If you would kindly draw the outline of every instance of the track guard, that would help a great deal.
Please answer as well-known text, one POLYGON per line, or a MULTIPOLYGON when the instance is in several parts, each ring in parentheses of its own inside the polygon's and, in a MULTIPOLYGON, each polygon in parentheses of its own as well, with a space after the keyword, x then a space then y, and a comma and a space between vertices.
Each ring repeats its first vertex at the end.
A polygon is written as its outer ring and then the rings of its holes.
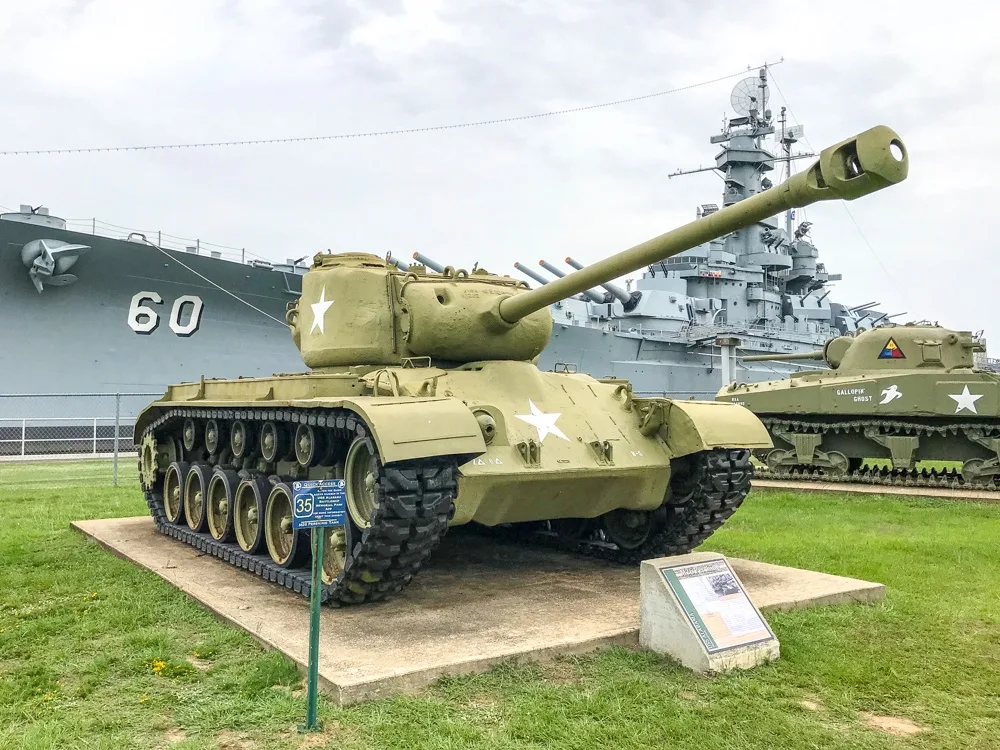
POLYGON ((661 400, 666 402, 663 409, 663 421, 658 431, 673 456, 682 456, 716 448, 745 448, 749 449, 772 448, 773 444, 765 426, 753 413, 744 407, 727 402, 661 400))

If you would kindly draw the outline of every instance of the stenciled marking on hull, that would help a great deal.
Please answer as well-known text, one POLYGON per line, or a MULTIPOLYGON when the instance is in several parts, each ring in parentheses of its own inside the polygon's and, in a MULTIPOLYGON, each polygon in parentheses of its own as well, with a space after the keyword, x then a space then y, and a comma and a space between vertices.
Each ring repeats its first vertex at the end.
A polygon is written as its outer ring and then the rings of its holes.
MULTIPOLYGON (((204 310, 204 303, 198 295, 182 295, 174 300, 168 319, 169 328, 179 337, 189 337, 199 330, 204 310), (182 322, 186 307, 189 307, 187 322, 182 322)), ((163 298, 155 291, 142 291, 133 295, 127 315, 127 324, 136 334, 149 335, 159 327, 160 317, 158 312, 144 303, 163 304, 163 298)))

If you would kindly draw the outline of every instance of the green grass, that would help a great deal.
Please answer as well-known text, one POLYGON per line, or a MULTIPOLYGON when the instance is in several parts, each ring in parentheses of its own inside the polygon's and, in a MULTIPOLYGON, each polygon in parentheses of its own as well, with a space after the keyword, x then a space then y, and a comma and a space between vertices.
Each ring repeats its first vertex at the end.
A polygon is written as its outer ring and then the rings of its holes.
POLYGON ((241 631, 222 624, 160 578, 106 552, 67 527, 72 519, 144 514, 145 506, 133 483, 116 489, 84 484, 48 491, 59 482, 34 482, 41 471, 70 482, 72 471, 65 465, 0 466, 0 748, 252 747, 423 748, 871 748, 918 747, 991 748, 1000 746, 1000 507, 883 497, 764 492, 752 494, 741 511, 704 547, 734 555, 884 582, 889 587, 886 603, 821 608, 768 616, 781 642, 781 660, 756 670, 712 678, 696 677, 655 654, 618 648, 542 666, 504 665, 484 675, 446 679, 420 695, 337 709, 324 700, 320 713, 327 726, 321 736, 299 736, 294 730, 305 714, 300 675, 285 657, 265 651, 241 631), (926 730, 902 738, 866 726, 864 713, 907 718, 926 730))

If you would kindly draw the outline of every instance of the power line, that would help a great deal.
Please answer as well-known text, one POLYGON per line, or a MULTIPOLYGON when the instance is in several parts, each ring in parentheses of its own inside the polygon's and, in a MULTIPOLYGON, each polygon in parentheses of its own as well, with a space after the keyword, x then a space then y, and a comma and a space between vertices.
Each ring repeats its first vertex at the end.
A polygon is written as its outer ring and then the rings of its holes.
MULTIPOLYGON (((596 104, 538 113, 451 124, 411 128, 317 136, 173 144, 130 146, 51 149, 15 150, 0 151, 0 156, 66 154, 125 151, 144 151, 149 150, 280 144, 336 140, 410 134, 494 125, 556 116, 616 106, 664 96, 716 83, 745 74, 746 69, 723 76, 662 91, 596 104)), ((778 62, 763 64, 769 68, 784 61, 782 57, 778 62)), ((753 69, 748 65, 747 70, 753 69)))
MULTIPOLYGON (((890 281, 895 281, 893 276, 884 264, 849 208, 846 201, 837 201, 844 209, 859 233, 861 237, 871 253, 890 281)), ((791 117, 798 124, 802 124, 795 115, 791 108, 790 103, 781 90, 772 72, 770 78, 785 104, 791 117)), ((804 134, 802 138, 810 149, 818 154, 819 152, 812 145, 804 134)))

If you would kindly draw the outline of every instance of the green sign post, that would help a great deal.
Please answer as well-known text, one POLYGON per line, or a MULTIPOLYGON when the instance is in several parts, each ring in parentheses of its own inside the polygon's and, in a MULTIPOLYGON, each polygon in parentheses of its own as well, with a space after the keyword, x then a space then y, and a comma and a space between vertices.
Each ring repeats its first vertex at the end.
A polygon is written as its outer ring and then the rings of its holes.
POLYGON ((307 681, 307 707, 305 724, 300 727, 300 731, 311 731, 322 728, 317 716, 318 700, 318 667, 324 543, 327 527, 344 526, 349 548, 349 531, 346 513, 346 488, 344 479, 325 479, 319 480, 297 481, 293 483, 293 529, 310 529, 312 558, 311 573, 309 646, 307 681))

